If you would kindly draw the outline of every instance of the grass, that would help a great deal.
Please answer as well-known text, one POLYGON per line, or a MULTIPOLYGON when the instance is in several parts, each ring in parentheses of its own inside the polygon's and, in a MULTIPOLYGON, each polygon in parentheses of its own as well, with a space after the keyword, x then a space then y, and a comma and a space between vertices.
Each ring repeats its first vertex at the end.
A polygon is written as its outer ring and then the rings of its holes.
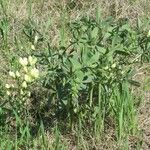
MULTIPOLYGON (((54 149, 58 150, 79 149, 138 149, 146 148, 149 144, 142 140, 142 131, 143 127, 140 127, 139 116, 140 106, 146 101, 146 98, 142 100, 141 95, 135 93, 144 86, 149 91, 148 67, 141 72, 146 71, 147 76, 145 82, 135 78, 138 66, 149 66, 150 53, 149 48, 150 37, 146 36, 149 30, 149 10, 148 1, 134 0, 113 1, 80 1, 76 0, 74 1, 32 0, 13 1, 11 0, 0 0, 0 58, 1 62, 0 71, 0 140, 0 149, 44 149, 54 149), (15 78, 8 74, 10 70, 14 72, 18 71, 20 75, 15 74, 15 78), (28 64, 24 64, 27 57, 28 64), (11 87, 4 87, 6 83, 11 87), (20 64, 19 57, 23 58, 20 64), (23 77, 28 74, 28 79, 23 77), (25 80, 26 84, 21 85, 25 80), (140 82, 143 82, 140 88, 140 82), (29 60, 28 56, 32 56, 29 60)), ((143 95, 144 90, 140 91, 143 95)))

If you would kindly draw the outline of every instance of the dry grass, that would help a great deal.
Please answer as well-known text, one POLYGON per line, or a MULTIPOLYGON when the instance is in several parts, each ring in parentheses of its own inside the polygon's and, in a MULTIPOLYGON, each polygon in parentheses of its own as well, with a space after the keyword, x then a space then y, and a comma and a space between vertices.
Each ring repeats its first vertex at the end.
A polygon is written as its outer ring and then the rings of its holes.
MULTIPOLYGON (((9 30, 8 34, 9 50, 14 56, 18 53, 20 53, 16 51, 15 41, 15 37, 17 37, 21 43, 21 41, 26 41, 26 45, 30 44, 25 38, 22 31, 29 18, 31 17, 37 25, 38 31, 46 36, 46 40, 51 42, 52 45, 57 45, 59 40, 59 29, 61 25, 61 19, 65 11, 66 13, 64 19, 71 21, 78 19, 84 15, 89 15, 94 16, 97 7, 101 9, 102 17, 113 16, 117 20, 121 18, 128 18, 132 24, 136 24, 137 18, 145 19, 143 18, 150 18, 150 4, 149 0, 91 0, 36 0, 32 0, 31 4, 32 4, 30 9, 29 0, 6 0, 8 1, 2 0, 6 3, 5 6, 7 17, 9 21, 9 30)), ((145 99, 142 106, 139 111, 139 116, 140 128, 145 131, 143 137, 144 139, 144 145, 143 149, 150 149, 150 113, 149 109, 150 105, 149 101, 150 97, 150 93, 148 91, 145 95, 145 99)), ((108 149, 116 149, 116 143, 112 137, 114 133, 112 129, 107 136, 104 143, 103 142, 99 144, 95 144, 96 149, 108 149)), ((4 79, 5 72, 8 68, 4 69, 6 65, 10 65, 5 57, 1 52, 0 57, 0 73, 1 79, 4 79)), ((0 10, 0 19, 5 18, 1 8, 0 10)), ((143 74, 140 79, 143 83, 143 74)), ((4 50, 0 46, 0 52, 4 50)), ((76 147, 72 147, 71 149, 76 149, 76 147)), ((38 50, 40 51, 41 46, 38 50)), ((1 38, 0 43, 1 45, 1 38)))
MULTIPOLYGON (((147 17, 149 18, 150 14, 149 10, 150 6, 149 0, 92 0, 94 1, 88 0, 62 0, 64 1, 56 0, 32 0, 31 3, 31 7, 30 9, 29 2, 30 1, 24 0, 8 0, 6 3, 5 7, 8 19, 9 17, 9 19, 10 24, 9 33, 10 42, 14 40, 15 35, 19 35, 22 36, 22 30, 24 26, 24 25, 30 16, 32 16, 32 19, 35 21, 39 28, 37 29, 41 32, 47 32, 50 39, 52 39, 52 43, 55 44, 57 43, 59 36, 58 27, 59 29, 62 14, 63 10, 68 9, 66 17, 68 17, 69 21, 71 21, 79 18, 83 15, 92 15, 94 14, 97 7, 101 8, 102 16, 104 17, 109 16, 113 16, 117 19, 122 18, 129 18, 132 23, 135 23, 138 17, 142 18, 147 17), (47 31, 43 31, 48 22, 50 22, 47 31)), ((0 15, 1 19, 3 15, 0 15)), ((2 12, 1 10, 1 14, 3 14, 2 12)))
POLYGON ((138 111, 138 122, 139 128, 142 132, 142 137, 141 137, 143 141, 142 148, 140 149, 145 150, 146 150, 150 148, 150 109, 149 111, 150 104, 149 99, 150 101, 150 92, 149 90, 145 90, 145 82, 147 78, 149 78, 150 73, 146 69, 150 67, 150 64, 144 64, 142 67, 138 66, 136 68, 136 73, 134 77, 135 80, 139 82, 140 82, 141 85, 140 88, 136 88, 134 89, 134 93, 136 93, 137 97, 141 99, 138 100, 141 101, 140 104, 138 111))

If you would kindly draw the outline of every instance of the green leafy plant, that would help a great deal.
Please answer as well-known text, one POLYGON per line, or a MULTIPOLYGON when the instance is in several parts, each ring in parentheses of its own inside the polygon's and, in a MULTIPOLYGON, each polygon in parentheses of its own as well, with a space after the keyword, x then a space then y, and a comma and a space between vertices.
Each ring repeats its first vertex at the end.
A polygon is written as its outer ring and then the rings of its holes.
MULTIPOLYGON (((137 46, 137 36, 135 32, 129 25, 126 21, 124 22, 115 23, 110 19, 102 21, 99 23, 93 19, 87 17, 69 24, 70 30, 71 40, 69 45, 65 47, 61 47, 55 48, 49 46, 48 53, 41 56, 41 64, 45 66, 44 68, 47 68, 46 73, 45 79, 43 81, 43 86, 50 90, 51 96, 50 100, 53 105, 54 111, 59 117, 57 118, 61 118, 65 116, 68 117, 69 123, 72 129, 75 123, 80 122, 84 125, 88 124, 95 124, 95 133, 104 130, 105 126, 105 121, 113 114, 114 118, 117 118, 117 127, 119 138, 123 137, 122 136, 122 131, 127 127, 126 123, 121 125, 119 120, 120 120, 122 116, 116 114, 116 112, 121 113, 121 107, 124 111, 124 103, 130 102, 131 112, 134 111, 134 102, 131 102, 132 98, 122 95, 122 91, 120 91, 120 85, 122 86, 126 83, 127 92, 129 90, 129 86, 132 80, 132 66, 136 61, 132 60, 139 54, 136 50, 137 46), (121 95, 116 99, 111 99, 115 91, 118 91, 117 95, 121 95), (121 104, 117 104, 117 100, 121 102, 121 104)), ((130 112, 122 112, 127 121, 132 117, 130 112)), ((132 127, 127 129, 131 134, 132 127)), ((132 126, 132 122, 129 122, 128 126, 132 126)), ((127 95, 132 95, 129 91, 127 95)), ((124 118, 121 120, 123 123, 124 118)))

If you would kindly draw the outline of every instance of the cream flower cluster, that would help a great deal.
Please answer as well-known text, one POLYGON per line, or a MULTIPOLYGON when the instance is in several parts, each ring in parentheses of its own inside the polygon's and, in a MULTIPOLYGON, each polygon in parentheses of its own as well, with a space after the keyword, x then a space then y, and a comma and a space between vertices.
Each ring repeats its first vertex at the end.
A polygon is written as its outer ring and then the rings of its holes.
POLYGON ((150 37, 150 31, 149 29, 147 36, 148 37, 150 37))
POLYGON ((20 57, 18 61, 21 66, 21 67, 18 71, 14 72, 13 71, 9 71, 9 76, 14 80, 15 84, 9 85, 11 84, 6 84, 5 86, 7 90, 6 94, 8 95, 12 95, 11 94, 12 89, 14 89, 18 88, 20 91, 21 96, 24 92, 24 91, 28 91, 25 89, 27 89, 29 85, 35 81, 39 76, 39 71, 36 67, 35 64, 36 66, 37 58, 35 57, 29 56, 28 58, 24 57, 25 58, 20 57))

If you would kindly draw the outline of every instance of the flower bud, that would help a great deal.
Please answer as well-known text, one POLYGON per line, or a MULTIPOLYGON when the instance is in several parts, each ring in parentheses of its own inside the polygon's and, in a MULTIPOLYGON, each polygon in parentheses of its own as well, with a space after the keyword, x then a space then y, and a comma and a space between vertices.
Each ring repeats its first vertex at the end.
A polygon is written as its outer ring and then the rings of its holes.
POLYGON ((24 66, 23 69, 27 74, 28 70, 26 66, 24 66))
POLYGON ((20 91, 21 96, 22 95, 24 94, 24 93, 22 89, 20 91))
POLYGON ((39 76, 39 70, 35 68, 33 68, 30 73, 31 73, 31 76, 35 78, 38 78, 39 76))
POLYGON ((122 76, 125 72, 123 71, 121 71, 122 76))
POLYGON ((33 45, 31 45, 31 49, 34 50, 35 50, 35 46, 33 45))
POLYGON ((14 78, 16 77, 14 72, 10 71, 9 70, 9 75, 14 78))
POLYGON ((111 67, 114 68, 116 67, 116 63, 114 63, 114 65, 113 63, 111 67))
POLYGON ((20 77, 20 74, 17 70, 16 72, 16 76, 19 77, 20 77))
POLYGON ((147 36, 148 37, 150 37, 150 31, 149 29, 147 36))
POLYGON ((31 66, 34 65, 35 65, 36 61, 37 63, 37 58, 35 56, 34 59, 31 55, 30 57, 29 55, 28 60, 31 66))
POLYGON ((110 73, 110 76, 113 76, 113 73, 110 73))
POLYGON ((32 82, 32 77, 26 74, 25 74, 24 78, 26 82, 32 82))
POLYGON ((11 86, 9 84, 6 84, 5 86, 8 90, 11 86))
POLYGON ((9 97, 11 95, 10 91, 6 91, 6 93, 9 97))
POLYGON ((20 56, 19 61, 19 62, 22 66, 26 66, 28 63, 28 61, 26 57, 22 58, 20 56))
POLYGON ((31 92, 30 91, 27 93, 28 97, 32 96, 31 95, 31 92))
POLYGON ((14 88, 15 87, 14 84, 11 84, 11 87, 14 88))
POLYGON ((27 84, 26 81, 24 81, 21 86, 24 88, 27 88, 27 84))
POLYGON ((38 36, 36 34, 34 41, 35 45, 38 41, 38 36))
POLYGON ((108 70, 110 68, 107 66, 103 68, 105 69, 103 70, 108 70))

